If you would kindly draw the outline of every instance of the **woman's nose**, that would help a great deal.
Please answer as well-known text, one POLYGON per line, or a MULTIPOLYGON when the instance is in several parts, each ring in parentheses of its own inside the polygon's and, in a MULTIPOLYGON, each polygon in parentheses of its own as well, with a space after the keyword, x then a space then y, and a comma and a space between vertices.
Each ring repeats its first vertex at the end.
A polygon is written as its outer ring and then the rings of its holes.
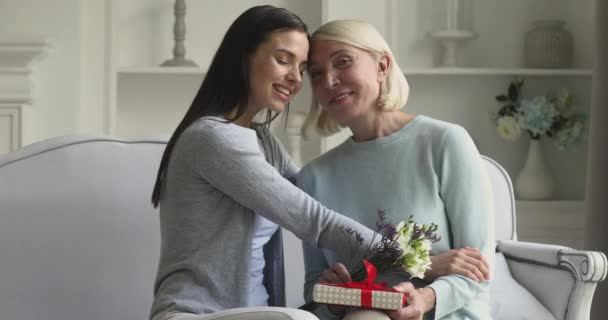
POLYGON ((327 72, 324 77, 324 85, 328 88, 332 88, 339 84, 340 80, 338 74, 337 74, 334 72, 327 72))
POLYGON ((296 70, 292 69, 290 70, 287 75, 287 80, 296 84, 301 83, 302 79, 302 76, 298 68, 294 69, 296 70))

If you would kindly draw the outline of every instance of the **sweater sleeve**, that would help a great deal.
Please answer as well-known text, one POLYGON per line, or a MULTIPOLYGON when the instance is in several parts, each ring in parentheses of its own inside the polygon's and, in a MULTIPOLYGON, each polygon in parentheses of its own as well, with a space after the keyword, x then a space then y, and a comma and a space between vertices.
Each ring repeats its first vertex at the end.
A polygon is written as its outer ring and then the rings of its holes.
POLYGON ((339 230, 343 226, 358 230, 364 238, 364 244, 360 247, 360 251, 365 248, 373 238, 374 231, 346 217, 329 210, 286 179, 271 165, 265 159, 260 149, 255 131, 221 123, 208 122, 197 127, 189 142, 193 144, 190 149, 195 153, 193 166, 199 175, 219 191, 225 194, 241 205, 248 208, 294 233, 298 237, 317 246, 338 249, 351 245, 339 230))
POLYGON ((278 160, 278 166, 282 176, 288 180, 295 184, 300 169, 292 159, 287 151, 281 142, 272 134, 267 130, 263 133, 268 136, 268 138, 272 152, 276 154, 278 160))
MULTIPOLYGON (((303 241, 302 244, 305 270, 304 293, 304 298, 307 303, 312 301, 312 292, 313 288, 323 271, 330 267, 323 253, 322 249, 313 246, 303 241)), ((315 197, 314 190, 313 176, 311 173, 310 166, 305 166, 300 172, 297 178, 297 186, 312 197, 315 197)))
POLYGON ((306 242, 302 242, 302 246, 304 258, 305 273, 304 290, 304 298, 307 303, 312 301, 312 293, 314 285, 317 283, 317 280, 325 270, 329 268, 329 265, 323 253, 323 249, 317 248, 312 246, 306 242))
MULTIPOLYGON (((450 227, 452 239, 451 248, 459 248, 469 246, 478 248, 491 264, 494 260, 494 252, 493 209, 491 187, 482 159, 466 130, 460 126, 449 127, 445 133, 435 158, 435 165, 440 185, 440 195, 443 200, 450 227)), ((436 293, 436 300, 435 317, 439 319, 459 309, 483 293, 489 291, 489 281, 478 283, 461 275, 450 275, 437 278, 430 286, 436 293)))

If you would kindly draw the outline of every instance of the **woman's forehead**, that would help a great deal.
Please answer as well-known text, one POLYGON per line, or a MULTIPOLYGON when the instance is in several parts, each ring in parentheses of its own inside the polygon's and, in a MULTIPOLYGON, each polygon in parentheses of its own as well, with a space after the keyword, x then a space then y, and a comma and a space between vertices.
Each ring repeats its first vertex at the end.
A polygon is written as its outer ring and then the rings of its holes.
POLYGON ((363 50, 351 45, 346 43, 332 40, 321 40, 312 40, 310 49, 309 58, 309 63, 322 63, 329 59, 342 53, 356 53, 363 50))
POLYGON ((308 37, 304 32, 297 30, 287 30, 283 31, 277 31, 270 34, 270 36, 261 47, 271 51, 279 51, 288 52, 299 57, 306 58, 309 47, 308 37))

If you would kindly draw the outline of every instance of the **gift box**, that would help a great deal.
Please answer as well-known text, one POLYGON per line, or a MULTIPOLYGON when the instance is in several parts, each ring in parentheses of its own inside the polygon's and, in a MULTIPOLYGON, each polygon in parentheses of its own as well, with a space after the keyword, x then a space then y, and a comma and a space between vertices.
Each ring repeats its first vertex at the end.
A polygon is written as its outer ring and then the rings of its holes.
POLYGON ((349 284, 342 285, 326 284, 316 284, 313 289, 313 301, 320 303, 338 305, 352 306, 368 308, 392 310, 396 310, 402 307, 405 302, 405 294, 391 290, 350 287, 349 284))
POLYGON ((353 306, 367 308, 394 310, 401 308, 406 302, 405 294, 391 289, 387 289, 387 283, 374 284, 377 274, 377 269, 373 264, 364 259, 363 262, 367 276, 362 282, 350 282, 343 284, 316 284, 313 288, 313 301, 319 303, 338 305, 353 306))

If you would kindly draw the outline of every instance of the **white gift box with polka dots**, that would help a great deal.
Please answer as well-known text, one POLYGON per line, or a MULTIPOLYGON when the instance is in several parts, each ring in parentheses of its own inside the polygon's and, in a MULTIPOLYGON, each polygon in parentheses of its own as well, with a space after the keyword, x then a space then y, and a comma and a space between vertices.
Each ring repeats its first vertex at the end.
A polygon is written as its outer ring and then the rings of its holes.
MULTIPOLYGON (((358 288, 348 288, 329 285, 316 284, 313 289, 313 301, 318 303, 351 306, 361 306, 362 302, 362 289, 358 288)), ((391 310, 398 310, 403 304, 403 293, 374 290, 371 291, 371 308, 391 310)))

